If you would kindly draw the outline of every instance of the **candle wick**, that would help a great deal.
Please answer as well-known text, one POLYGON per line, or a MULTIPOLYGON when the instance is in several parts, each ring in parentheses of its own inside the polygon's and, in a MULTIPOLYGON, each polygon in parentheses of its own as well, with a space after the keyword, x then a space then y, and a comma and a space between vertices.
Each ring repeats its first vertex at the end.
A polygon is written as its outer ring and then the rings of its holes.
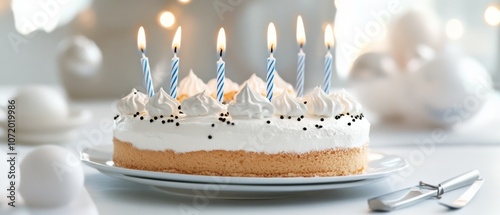
POLYGON ((175 46, 174 49, 174 53, 177 54, 177 46, 175 46))
POLYGON ((300 49, 304 48, 303 47, 303 43, 300 43, 300 49))
POLYGON ((223 49, 221 47, 220 52, 220 57, 222 58, 223 53, 223 49))
POLYGON ((143 54, 144 54, 144 50, 145 49, 141 48, 140 49, 142 53, 143 54))
POLYGON ((274 47, 274 45, 271 45, 270 52, 273 53, 274 47))

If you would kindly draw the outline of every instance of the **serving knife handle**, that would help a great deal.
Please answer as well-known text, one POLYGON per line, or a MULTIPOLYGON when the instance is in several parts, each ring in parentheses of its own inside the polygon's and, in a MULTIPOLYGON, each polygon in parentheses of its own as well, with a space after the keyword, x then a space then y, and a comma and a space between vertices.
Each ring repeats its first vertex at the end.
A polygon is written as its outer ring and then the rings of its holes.
POLYGON ((441 182, 438 186, 442 188, 442 193, 444 193, 466 186, 470 185, 480 177, 479 171, 478 170, 475 170, 468 172, 455 177, 445 181, 441 182))

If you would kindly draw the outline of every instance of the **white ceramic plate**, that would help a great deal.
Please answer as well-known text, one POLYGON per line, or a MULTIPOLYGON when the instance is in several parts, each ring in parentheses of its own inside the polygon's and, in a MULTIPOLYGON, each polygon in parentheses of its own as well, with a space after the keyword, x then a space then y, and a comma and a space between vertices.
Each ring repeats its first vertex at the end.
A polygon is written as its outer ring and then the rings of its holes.
POLYGON ((161 191, 173 194, 187 196, 191 196, 203 198, 230 199, 270 199, 290 197, 301 195, 305 193, 345 188, 356 187, 371 184, 383 180, 384 178, 380 178, 347 182, 347 183, 306 184, 292 185, 254 185, 224 184, 202 183, 171 181, 158 179, 142 178, 107 172, 102 172, 105 174, 117 178, 141 184, 150 185, 161 191))
POLYGON ((128 176, 171 181, 216 184, 263 185, 286 185, 309 184, 342 183, 371 179, 375 179, 384 177, 401 170, 407 166, 407 162, 399 156, 379 154, 380 153, 369 153, 369 163, 368 168, 365 173, 357 175, 345 176, 321 177, 276 177, 272 178, 260 177, 231 177, 209 176, 182 174, 159 172, 130 169, 115 166, 112 160, 113 149, 113 145, 100 145, 84 149, 81 153, 81 160, 86 164, 106 174, 119 174, 128 176))

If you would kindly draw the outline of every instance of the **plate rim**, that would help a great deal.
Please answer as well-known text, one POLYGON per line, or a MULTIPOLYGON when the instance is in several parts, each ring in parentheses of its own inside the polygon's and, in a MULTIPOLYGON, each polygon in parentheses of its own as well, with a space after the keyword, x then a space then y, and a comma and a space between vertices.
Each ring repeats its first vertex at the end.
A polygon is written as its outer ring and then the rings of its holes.
MULTIPOLYGON (((102 144, 85 148, 80 153, 80 158, 83 163, 101 172, 116 173, 124 175, 147 178, 173 181, 184 182, 191 182, 217 184, 251 185, 262 185, 266 184, 271 185, 287 185, 310 184, 334 183, 364 180, 385 177, 389 175, 400 171, 408 167, 408 162, 402 157, 395 155, 387 155, 382 153, 372 152, 367 153, 381 155, 386 157, 391 156, 398 158, 400 162, 394 165, 391 169, 375 173, 341 176, 309 177, 245 177, 223 176, 216 176, 198 175, 175 173, 161 172, 142 170, 131 169, 109 165, 97 162, 91 159, 92 153, 95 149, 102 149, 95 152, 106 152, 111 159, 113 144, 102 144)), ((104 163, 112 161, 110 158, 104 163)))

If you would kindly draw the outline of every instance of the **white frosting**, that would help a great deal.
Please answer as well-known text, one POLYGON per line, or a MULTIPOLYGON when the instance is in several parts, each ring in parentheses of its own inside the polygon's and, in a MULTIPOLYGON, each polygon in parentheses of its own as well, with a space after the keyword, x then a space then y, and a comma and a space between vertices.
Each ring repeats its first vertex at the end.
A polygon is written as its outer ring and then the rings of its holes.
POLYGON ((297 99, 291 96, 287 90, 284 90, 281 94, 277 96, 272 100, 272 104, 274 105, 276 114, 280 115, 289 116, 299 116, 304 115, 307 111, 307 106, 297 99))
MULTIPOLYGON (((228 78, 225 78, 224 81, 224 92, 226 93, 236 91, 238 91, 240 87, 239 85, 228 78)), ((210 93, 215 95, 217 90, 217 80, 215 79, 211 79, 207 84, 208 88, 210 89, 210 93)))
POLYGON ((162 87, 154 96, 150 98, 145 107, 147 111, 150 116, 157 116, 164 115, 162 116, 178 115, 179 111, 178 112, 178 107, 180 104, 179 102, 164 91, 162 87))
POLYGON ((278 91, 281 92, 284 90, 288 91, 290 94, 295 96, 296 94, 294 87, 289 83, 282 79, 278 72, 277 71, 275 72, 274 81, 275 88, 274 92, 278 91))
MULTIPOLYGON (((266 95, 267 94, 267 90, 266 89, 267 85, 265 81, 257 76, 256 74, 251 74, 253 75, 240 86, 242 86, 246 84, 249 85, 252 90, 262 95, 266 95)), ((274 83, 274 88, 273 93, 277 94, 282 92, 282 91, 286 89, 290 94, 294 95, 296 94, 293 86, 282 79, 277 72, 275 72, 274 83)), ((240 91, 241 89, 243 87, 240 87, 240 91)))
POLYGON ((244 84, 243 88, 236 95, 235 100, 229 105, 228 110, 231 116, 238 118, 260 118, 269 117, 273 115, 274 111, 274 107, 266 98, 259 94, 254 93, 254 91, 250 88, 248 84, 244 84))
POLYGON ((237 119, 229 117, 227 119, 236 125, 229 125, 219 121, 214 117, 185 117, 181 115, 175 122, 179 122, 179 127, 172 123, 163 124, 157 120, 152 123, 148 119, 140 120, 131 116, 120 117, 115 122, 114 137, 121 141, 128 142, 138 149, 159 151, 170 150, 179 153, 198 151, 222 150, 235 151, 241 150, 271 154, 280 153, 305 153, 330 149, 361 147, 369 142, 370 123, 364 118, 352 123, 351 117, 344 116, 337 120, 333 118, 325 118, 323 122, 317 117, 306 117, 300 121, 293 119, 280 119, 276 117, 265 119, 237 119), (324 126, 320 129, 315 127, 316 123, 324 126), (351 126, 346 125, 351 122, 351 126), (306 127, 306 132, 302 129, 306 127), (266 123, 269 119, 270 124, 266 123), (207 138, 211 135, 212 139, 207 138))
POLYGON ((265 95, 266 93, 266 83, 260 78, 255 74, 252 74, 251 77, 242 84, 240 90, 241 91, 244 86, 247 85, 254 91, 252 92, 256 92, 262 95, 265 95))
POLYGON ((340 90, 340 91, 333 93, 331 97, 338 99, 343 105, 344 107, 343 112, 349 113, 354 115, 362 113, 362 107, 360 103, 350 94, 344 89, 340 90))
POLYGON ((204 91, 210 91, 210 90, 206 84, 200 78, 199 79, 191 69, 189 73, 185 78, 184 78, 180 81, 178 89, 179 91, 179 95, 185 95, 189 97, 204 91))
POLYGON ((305 96, 305 100, 307 104, 309 114, 317 116, 324 116, 328 117, 339 114, 344 110, 344 107, 340 101, 336 99, 329 97, 320 87, 315 87, 314 90, 305 96))
POLYGON ((133 115, 137 113, 138 112, 141 114, 145 114, 146 110, 145 109, 146 104, 148 101, 148 97, 144 94, 140 92, 139 92, 134 88, 131 93, 126 96, 120 100, 117 104, 117 108, 118 112, 122 115, 133 115))
POLYGON ((225 112, 225 107, 220 103, 204 92, 199 93, 184 100, 181 105, 183 113, 189 116, 201 116, 216 115, 222 112, 225 112))

